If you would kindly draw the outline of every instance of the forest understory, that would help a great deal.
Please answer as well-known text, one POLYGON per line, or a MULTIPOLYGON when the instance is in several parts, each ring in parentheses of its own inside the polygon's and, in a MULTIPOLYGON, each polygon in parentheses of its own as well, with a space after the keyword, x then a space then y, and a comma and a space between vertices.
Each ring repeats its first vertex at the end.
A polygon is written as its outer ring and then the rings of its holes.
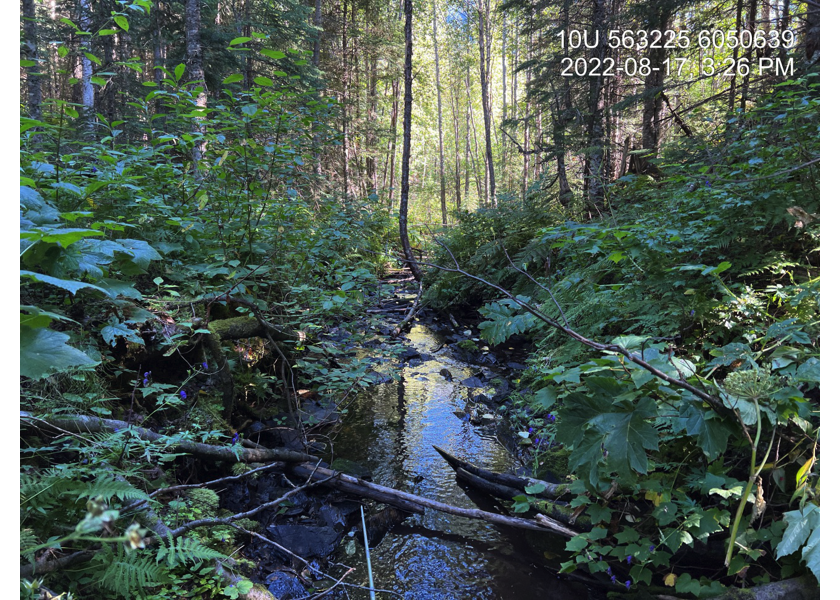
POLYGON ((817 598, 820 592, 820 2, 815 0, 558 0, 458 1, 261 0, 21 0, 20 90, 20 596, 29 599, 140 598, 555 598, 817 598))

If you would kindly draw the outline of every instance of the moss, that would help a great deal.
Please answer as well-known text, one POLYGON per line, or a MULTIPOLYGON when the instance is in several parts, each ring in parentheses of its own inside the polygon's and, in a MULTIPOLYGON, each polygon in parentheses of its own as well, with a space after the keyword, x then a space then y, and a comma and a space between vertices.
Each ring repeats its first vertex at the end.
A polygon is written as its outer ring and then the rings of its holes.
POLYGON ((188 491, 187 494, 191 505, 203 517, 207 517, 212 516, 214 512, 218 509, 219 503, 219 496, 215 491, 205 488, 196 488, 188 491))
POLYGON ((565 479, 570 473, 568 462, 569 452, 564 449, 552 449, 539 457, 539 467, 536 473, 537 478, 546 478, 547 475, 551 475, 561 481, 565 479))
POLYGON ((476 351, 478 348, 475 342, 469 339, 465 340, 459 341, 456 345, 460 348, 466 351, 476 351))

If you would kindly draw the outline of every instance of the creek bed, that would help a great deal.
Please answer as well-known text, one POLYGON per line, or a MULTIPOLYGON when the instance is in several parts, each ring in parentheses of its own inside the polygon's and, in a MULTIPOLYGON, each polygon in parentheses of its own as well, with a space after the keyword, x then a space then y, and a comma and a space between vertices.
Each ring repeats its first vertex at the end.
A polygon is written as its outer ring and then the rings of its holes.
MULTIPOLYGON (((333 456, 351 460, 371 470, 374 482, 461 507, 493 510, 492 501, 479 494, 467 494, 456 481, 455 473, 433 448, 433 444, 479 466, 503 473, 515 470, 515 460, 494 436, 492 428, 477 428, 454 412, 463 411, 469 391, 460 383, 482 370, 451 357, 439 336, 422 325, 416 325, 407 336, 409 344, 420 353, 433 358, 402 367, 402 381, 376 385, 360 393, 344 417, 332 449, 333 456), (440 373, 443 368, 449 371, 451 378, 440 373)), ((406 599, 426 600, 449 599, 574 599, 587 597, 586 589, 563 581, 547 569, 533 563, 534 551, 526 538, 532 535, 521 530, 502 529, 484 522, 465 519, 428 509, 425 515, 413 515, 391 530, 370 553, 376 588, 393 590, 406 599)), ((356 552, 348 557, 340 547, 336 560, 357 569, 354 581, 367 580, 363 545, 359 538, 356 552)), ((367 591, 346 589, 339 597, 369 598, 367 591)), ((395 597, 380 592, 378 598, 395 597)))

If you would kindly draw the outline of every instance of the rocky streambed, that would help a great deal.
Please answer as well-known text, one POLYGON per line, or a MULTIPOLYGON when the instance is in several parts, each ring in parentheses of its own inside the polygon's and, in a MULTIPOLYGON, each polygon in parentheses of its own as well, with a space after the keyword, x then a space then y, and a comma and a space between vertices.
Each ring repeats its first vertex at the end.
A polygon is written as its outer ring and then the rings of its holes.
MULTIPOLYGON (((248 434, 262 443, 321 449, 325 466, 396 489, 409 492, 455 506, 502 512, 506 511, 493 500, 458 483, 454 472, 434 449, 434 445, 486 469, 501 472, 522 471, 522 467, 506 447, 512 444, 493 408, 510 387, 504 373, 497 368, 501 358, 476 345, 467 328, 452 329, 444 319, 426 318, 405 335, 394 378, 383 373, 377 384, 358 393, 335 428, 300 439, 296 431, 271 420, 253 424, 248 434)), ((560 579, 536 549, 545 535, 465 519, 433 510, 415 516, 365 500, 365 509, 374 581, 378 596, 419 599, 485 599, 586 598, 588 590, 560 579)), ((272 514, 259 514, 263 539, 251 540, 245 552, 257 567, 252 580, 263 582, 278 599, 305 598, 327 589, 327 598, 369 598, 365 550, 360 528, 360 499, 315 487, 292 497, 290 505, 272 514), (292 557, 277 544, 298 556, 292 557)), ((289 485, 280 472, 236 482, 222 495, 222 507, 238 512, 281 495, 289 485)), ((332 408, 310 404, 306 410, 329 414, 332 408)))

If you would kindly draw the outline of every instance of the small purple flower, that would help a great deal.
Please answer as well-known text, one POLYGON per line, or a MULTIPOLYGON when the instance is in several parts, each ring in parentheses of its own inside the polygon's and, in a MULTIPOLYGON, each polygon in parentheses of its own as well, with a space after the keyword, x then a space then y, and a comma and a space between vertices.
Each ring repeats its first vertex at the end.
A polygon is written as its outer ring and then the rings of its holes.
POLYGON ((201 366, 205 371, 209 370, 208 362, 204 361, 201 366))
POLYGON ((626 558, 626 560, 629 566, 632 562, 632 556, 630 555, 629 554, 626 558))
POLYGON ((611 575, 611 582, 615 584, 616 582, 616 577, 615 575, 611 575))
POLYGON ((182 390, 179 393, 179 395, 182 400, 186 400, 187 396, 187 395, 186 391, 182 390))
POLYGON ((237 444, 240 438, 240 434, 238 433, 239 432, 235 433, 232 439, 232 443, 233 445, 237 444))
POLYGON ((535 440, 535 442, 538 446, 540 443, 540 438, 537 437, 535 440))
POLYGON ((143 373, 144 378, 143 379, 143 387, 148 386, 151 373, 150 371, 143 373))
POLYGON ((555 420, 555 415, 551 414, 549 414, 547 418, 551 421, 554 422, 555 420))
POLYGON ((649 547, 649 551, 652 552, 656 551, 655 550, 655 546, 654 545, 650 545, 649 547))
POLYGON ((92 172, 95 173, 98 171, 96 167, 94 165, 92 168, 92 172))
POLYGON ((611 567, 608 567, 606 571, 608 575, 612 575, 611 567))
POLYGON ((529 427, 528 429, 528 433, 530 434, 533 433, 534 430, 533 427, 529 427))
POLYGON ((692 316, 692 318, 695 314, 695 310, 693 308, 690 312, 690 316, 692 316))
POLYGON ((631 587, 631 581, 629 580, 628 579, 625 583, 626 589, 629 591, 631 587))
POLYGON ((709 180, 707 179, 706 178, 705 183, 706 187, 711 188, 712 186, 709 180))

